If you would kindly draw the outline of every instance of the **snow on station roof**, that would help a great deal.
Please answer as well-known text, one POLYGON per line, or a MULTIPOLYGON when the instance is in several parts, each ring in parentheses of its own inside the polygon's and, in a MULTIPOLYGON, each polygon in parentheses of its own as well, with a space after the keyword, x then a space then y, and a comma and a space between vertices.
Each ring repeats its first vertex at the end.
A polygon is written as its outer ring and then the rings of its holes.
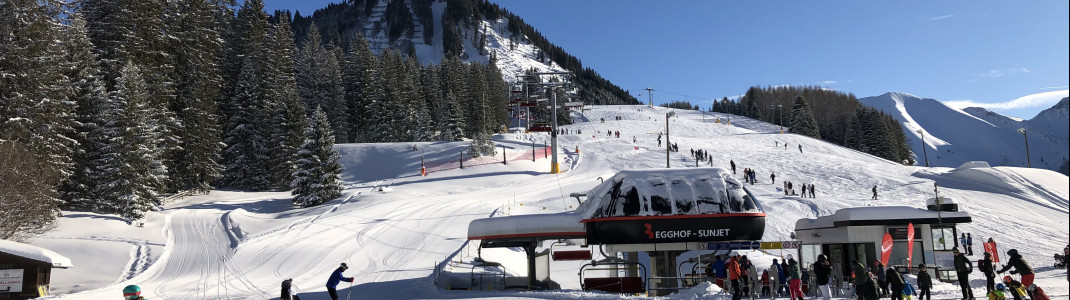
POLYGON ((964 211, 952 212, 945 211, 940 212, 905 206, 878 206, 876 207, 859 207, 840 209, 832 215, 820 217, 816 219, 801 219, 796 222, 795 230, 802 230, 845 227, 850 226, 895 225, 920 224, 933 224, 942 223, 947 224, 968 223, 973 222, 970 214, 964 211))
POLYGON ((70 259, 53 251, 32 245, 5 240, 0 240, 0 253, 5 253, 33 260, 44 262, 49 264, 54 268, 67 268, 74 267, 70 260, 70 259))

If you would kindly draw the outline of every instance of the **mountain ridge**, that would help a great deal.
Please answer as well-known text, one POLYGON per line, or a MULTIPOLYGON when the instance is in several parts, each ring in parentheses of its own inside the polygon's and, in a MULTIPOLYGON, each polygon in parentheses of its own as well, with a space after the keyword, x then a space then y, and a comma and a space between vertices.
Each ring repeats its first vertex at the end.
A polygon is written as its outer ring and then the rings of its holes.
POLYGON ((862 104, 892 114, 902 125, 911 149, 917 157, 917 165, 925 165, 927 155, 930 166, 955 167, 967 161, 985 161, 995 166, 1031 166, 1057 171, 1066 164, 1069 150, 1065 147, 1068 141, 1068 106, 1066 98, 1029 120, 1011 118, 983 108, 973 107, 962 109, 953 108, 936 99, 924 98, 901 92, 889 92, 882 95, 858 99, 862 104), (1029 157, 1027 162, 1024 137, 1016 131, 1020 128, 1025 128, 1029 138, 1029 157), (921 141, 923 133, 925 144, 921 141))

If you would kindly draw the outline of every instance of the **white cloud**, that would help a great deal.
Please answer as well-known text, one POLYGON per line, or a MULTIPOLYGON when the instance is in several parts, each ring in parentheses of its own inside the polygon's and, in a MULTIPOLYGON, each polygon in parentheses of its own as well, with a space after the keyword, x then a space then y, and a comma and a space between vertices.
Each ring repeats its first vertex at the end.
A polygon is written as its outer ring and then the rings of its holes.
POLYGON ((979 73, 974 73, 970 75, 978 78, 994 78, 1012 75, 1030 73, 1030 70, 1027 68, 1022 67, 1022 68, 994 69, 985 72, 979 73))
POLYGON ((970 100, 965 100, 943 101, 944 104, 950 107, 958 109, 969 107, 980 107, 988 109, 1013 109, 1039 107, 1044 107, 1052 105, 1065 97, 1070 97, 1070 90, 1062 90, 1028 95, 1007 102, 985 103, 981 103, 970 100))
POLYGON ((937 21, 953 17, 953 15, 944 15, 943 16, 933 17, 929 19, 932 21, 937 21))
POLYGON ((1039 88, 1043 90, 1056 89, 1065 89, 1070 88, 1070 86, 1065 86, 1065 85, 1063 86, 1059 86, 1047 87, 1039 88))
POLYGON ((827 81, 822 81, 821 84, 826 85, 831 85, 836 84, 839 82, 835 80, 825 80, 827 81))

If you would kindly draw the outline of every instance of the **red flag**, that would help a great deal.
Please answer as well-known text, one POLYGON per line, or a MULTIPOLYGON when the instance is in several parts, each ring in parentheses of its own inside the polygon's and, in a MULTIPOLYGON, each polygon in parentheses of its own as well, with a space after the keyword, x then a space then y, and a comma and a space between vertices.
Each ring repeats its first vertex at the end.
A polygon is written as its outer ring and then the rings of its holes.
POLYGON ((893 240, 890 234, 886 233, 884 236, 882 245, 881 250, 881 261, 883 265, 887 266, 890 258, 891 252, 893 245, 893 240))
POLYGON ((992 243, 983 243, 984 249, 984 251, 990 254, 991 254, 993 262, 998 263, 1000 262, 998 250, 995 243, 991 242, 992 243))
POLYGON ((914 245, 915 230, 913 224, 909 222, 907 230, 908 253, 908 271, 912 265, 912 257, 914 245))

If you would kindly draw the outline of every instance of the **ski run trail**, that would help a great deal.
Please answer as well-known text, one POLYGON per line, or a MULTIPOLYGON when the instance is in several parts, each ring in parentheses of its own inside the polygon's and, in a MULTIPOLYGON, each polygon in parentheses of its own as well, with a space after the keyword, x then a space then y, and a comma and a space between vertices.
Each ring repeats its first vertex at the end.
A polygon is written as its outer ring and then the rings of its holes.
MULTIPOLYGON (((351 267, 344 275, 356 278, 354 284, 340 283, 338 292, 346 299, 629 299, 638 297, 581 291, 577 271, 584 262, 555 262, 551 270, 562 291, 464 291, 443 289, 433 285, 436 272, 474 259, 478 248, 466 240, 468 224, 475 219, 504 215, 555 213, 574 209, 577 201, 569 193, 584 192, 623 169, 665 168, 666 150, 656 145, 657 134, 665 132, 667 109, 642 106, 594 106, 572 114, 576 124, 562 127, 571 133, 559 136, 562 174, 549 174, 550 160, 539 151, 534 162, 529 158, 500 163, 502 145, 512 157, 529 157, 533 144, 549 143, 549 135, 513 133, 495 135, 499 163, 438 171, 420 177, 421 157, 428 163, 456 161, 468 142, 450 142, 338 145, 346 187, 341 197, 313 208, 293 208, 288 192, 252 192, 217 190, 167 203, 163 210, 149 213, 143 227, 129 226, 115 216, 66 211, 54 230, 30 241, 71 258, 74 268, 53 270, 50 299, 119 299, 124 285, 141 285, 147 299, 278 299, 280 282, 292 277, 302 299, 329 299, 324 285, 331 272, 344 262, 351 267), (620 138, 607 135, 607 131, 620 131, 620 138)), ((940 195, 956 199, 973 217, 973 223, 960 225, 960 232, 972 233, 978 254, 981 241, 994 237, 1003 251, 1016 247, 1037 272, 1037 283, 1055 299, 1069 298, 1065 270, 1052 268, 1052 255, 1068 244, 1068 177, 1051 171, 1009 167, 963 169, 905 166, 818 140, 780 132, 780 127, 737 116, 675 109, 676 117, 669 119, 669 142, 676 143, 681 151, 668 154, 671 168, 695 167, 689 149, 709 151, 715 166, 727 169, 733 159, 740 173, 745 168, 756 169, 758 184, 749 186, 768 214, 764 241, 787 240, 798 219, 828 215, 839 209, 860 206, 923 206, 933 195, 933 181, 940 183, 940 195), (777 189, 784 180, 816 186, 816 199, 783 196, 777 189), (870 200, 872 186, 878 186, 879 200, 870 200), (770 173, 775 173, 777 182, 770 183, 770 173)), ((505 248, 482 250, 515 274, 527 274, 522 250, 505 248)), ((728 299, 715 288, 703 285, 662 299, 728 299)), ((933 296, 937 299, 960 299, 957 285, 938 283, 933 296)), ((972 283, 976 296, 984 295, 984 277, 975 271, 972 283)), ((787 253, 777 250, 766 254, 777 257, 787 253)))

